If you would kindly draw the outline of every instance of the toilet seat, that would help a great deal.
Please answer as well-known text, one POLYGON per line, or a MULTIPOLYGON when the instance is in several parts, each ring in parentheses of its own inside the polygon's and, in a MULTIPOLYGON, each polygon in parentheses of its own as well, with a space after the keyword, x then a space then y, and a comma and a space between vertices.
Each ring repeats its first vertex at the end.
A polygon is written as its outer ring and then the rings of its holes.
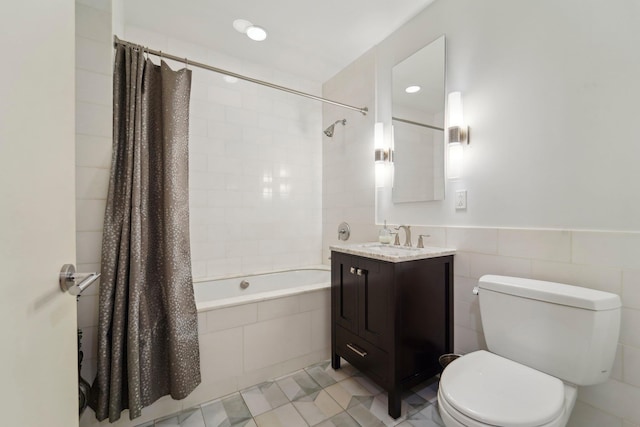
POLYGON ((441 377, 438 395, 440 408, 462 425, 471 427, 480 426, 539 427, 562 425, 562 421, 565 417, 565 384, 559 379, 494 354, 481 350, 461 357, 450 364, 444 371, 441 377))

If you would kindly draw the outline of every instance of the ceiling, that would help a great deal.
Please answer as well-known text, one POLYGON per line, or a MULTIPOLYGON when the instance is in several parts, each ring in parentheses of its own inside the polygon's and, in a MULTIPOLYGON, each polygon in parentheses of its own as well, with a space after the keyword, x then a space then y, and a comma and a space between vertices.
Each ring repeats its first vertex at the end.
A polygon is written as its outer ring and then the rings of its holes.
MULTIPOLYGON (((125 23, 189 42, 205 46, 214 50, 314 81, 325 82, 346 66, 397 29, 435 0, 186 0, 126 0, 124 4, 125 23), (232 22, 237 19, 245 19, 268 30, 268 39, 262 42, 255 42, 233 29, 232 22)), ((167 52, 179 56, 181 52, 167 52)))

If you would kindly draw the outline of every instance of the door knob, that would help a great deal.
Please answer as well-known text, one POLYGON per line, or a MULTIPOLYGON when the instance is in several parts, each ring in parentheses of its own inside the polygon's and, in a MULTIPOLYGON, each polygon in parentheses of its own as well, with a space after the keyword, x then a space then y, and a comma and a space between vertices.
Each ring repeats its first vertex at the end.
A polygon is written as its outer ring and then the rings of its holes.
POLYGON ((60 271, 59 278, 59 284, 62 292, 68 292, 73 295, 78 295, 81 293, 98 279, 101 274, 96 272, 88 273, 77 273, 73 264, 65 264, 60 271))

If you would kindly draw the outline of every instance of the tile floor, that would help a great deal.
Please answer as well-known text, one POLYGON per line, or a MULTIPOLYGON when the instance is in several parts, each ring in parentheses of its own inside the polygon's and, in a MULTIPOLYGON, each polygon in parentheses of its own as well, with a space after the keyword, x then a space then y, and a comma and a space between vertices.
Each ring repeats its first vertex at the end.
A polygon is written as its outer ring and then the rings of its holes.
POLYGON ((137 427, 161 426, 166 427, 302 427, 310 426, 329 427, 391 426, 406 427, 442 427, 443 425, 437 410, 437 382, 426 382, 406 392, 403 397, 401 417, 395 420, 387 415, 387 394, 376 385, 343 360, 341 370, 333 370, 327 360, 278 379, 260 384, 174 415, 143 424, 137 427))

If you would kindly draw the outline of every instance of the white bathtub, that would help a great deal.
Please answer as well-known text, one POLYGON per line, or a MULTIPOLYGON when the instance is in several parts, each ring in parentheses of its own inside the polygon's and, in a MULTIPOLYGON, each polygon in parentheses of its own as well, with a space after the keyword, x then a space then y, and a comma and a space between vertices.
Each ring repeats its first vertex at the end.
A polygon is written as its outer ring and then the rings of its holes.
POLYGON ((256 302, 310 292, 330 287, 330 269, 326 266, 320 266, 299 269, 278 271, 269 273, 236 276, 218 279, 202 279, 194 281, 194 291, 197 308, 199 312, 253 302, 256 302), (249 283, 245 289, 240 286, 242 282, 249 283))

